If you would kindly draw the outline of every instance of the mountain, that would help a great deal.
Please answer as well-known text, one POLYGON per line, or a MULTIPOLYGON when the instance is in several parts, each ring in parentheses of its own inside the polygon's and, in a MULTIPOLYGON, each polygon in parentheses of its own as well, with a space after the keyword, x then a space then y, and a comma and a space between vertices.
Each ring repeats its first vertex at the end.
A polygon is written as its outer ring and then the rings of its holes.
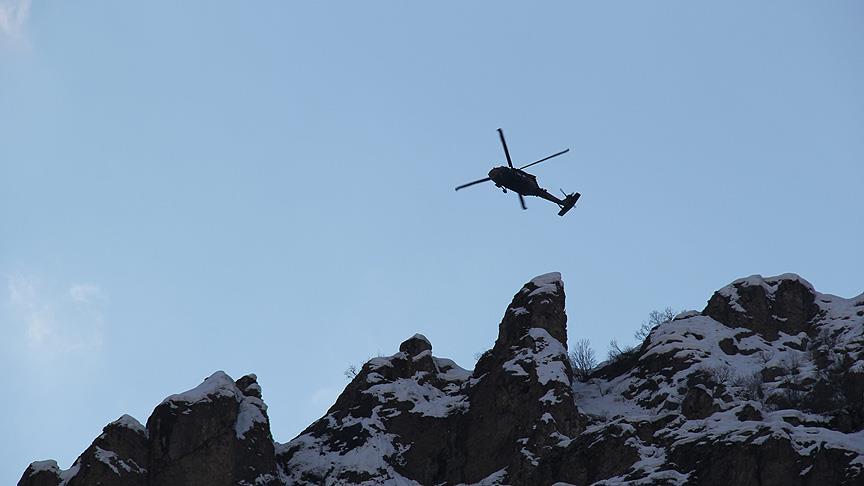
POLYGON ((267 410, 254 374, 235 380, 218 371, 190 391, 168 397, 152 411, 145 427, 128 415, 109 424, 68 470, 61 470, 55 461, 33 462, 26 470, 18 486, 337 485, 642 485, 769 486, 864 485, 864 294, 850 300, 818 292, 805 280, 793 274, 740 279, 714 293, 703 311, 687 311, 653 329, 640 347, 624 351, 593 369, 585 381, 577 380, 568 354, 564 286, 558 273, 532 278, 513 298, 500 324, 497 340, 469 372, 446 358, 434 357, 430 341, 418 333, 403 342, 395 355, 368 360, 325 415, 288 443, 275 443, 271 437, 267 410))

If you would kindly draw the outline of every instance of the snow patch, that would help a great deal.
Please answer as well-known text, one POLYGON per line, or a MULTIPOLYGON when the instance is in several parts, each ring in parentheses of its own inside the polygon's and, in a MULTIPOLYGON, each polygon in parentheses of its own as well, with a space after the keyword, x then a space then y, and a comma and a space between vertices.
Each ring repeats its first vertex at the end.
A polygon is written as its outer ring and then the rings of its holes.
POLYGON ((53 472, 59 474, 61 470, 55 460, 46 460, 42 461, 36 461, 31 463, 30 467, 34 472, 45 471, 53 472))
POLYGON ((478 482, 469 484, 461 483, 456 486, 504 486, 506 485, 505 481, 507 476, 506 467, 500 470, 495 472, 478 482))
POLYGON ((538 276, 531 280, 530 283, 538 287, 528 294, 529 297, 547 293, 553 294, 557 294, 558 284, 559 282, 563 286, 563 281, 560 272, 553 272, 538 276))
POLYGON ((199 385, 192 389, 182 393, 172 395, 164 399, 161 403, 186 403, 190 404, 205 401, 212 401, 212 397, 234 397, 239 392, 233 380, 227 374, 222 371, 217 371, 207 378, 199 385))
POLYGON ((259 398, 251 396, 243 396, 243 398, 239 403, 239 409, 235 424, 235 435, 237 439, 245 439, 246 434, 253 428, 256 423, 263 424, 267 424, 267 419, 265 415, 267 408, 266 404, 259 398))
POLYGON ((127 428, 132 430, 145 436, 145 437, 149 437, 149 434, 146 428, 136 419, 130 415, 124 414, 119 418, 108 425, 111 426, 119 426, 127 428))

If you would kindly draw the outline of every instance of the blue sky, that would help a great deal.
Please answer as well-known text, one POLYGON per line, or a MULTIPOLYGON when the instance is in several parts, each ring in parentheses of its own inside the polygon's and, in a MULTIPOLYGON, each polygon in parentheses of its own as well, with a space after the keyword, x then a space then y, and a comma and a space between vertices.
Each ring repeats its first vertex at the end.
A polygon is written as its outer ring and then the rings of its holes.
POLYGON ((492 346, 503 310, 520 285, 537 274, 561 270, 567 287, 570 340, 588 338, 602 354, 611 338, 626 342, 652 308, 701 309, 713 291, 740 276, 798 272, 822 291, 849 297, 864 291, 862 188, 864 175, 864 6, 859 2, 570 2, 371 3, 83 2, 0 0, 0 361, 6 398, 0 408, 0 483, 12 484, 31 460, 54 458, 67 468, 108 422, 127 412, 143 422, 161 398, 194 386, 218 368, 234 376, 256 372, 269 405, 274 439, 285 442, 326 411, 345 384, 343 369, 378 353, 390 354, 415 331, 430 337, 435 352, 471 369, 475 354, 492 346), (535 168, 542 186, 583 193, 579 205, 563 219, 549 203, 531 197, 523 213, 516 198, 485 185, 454 193, 455 185, 482 177, 504 159, 494 130, 504 128, 514 159, 526 163, 569 146, 571 153, 535 168))

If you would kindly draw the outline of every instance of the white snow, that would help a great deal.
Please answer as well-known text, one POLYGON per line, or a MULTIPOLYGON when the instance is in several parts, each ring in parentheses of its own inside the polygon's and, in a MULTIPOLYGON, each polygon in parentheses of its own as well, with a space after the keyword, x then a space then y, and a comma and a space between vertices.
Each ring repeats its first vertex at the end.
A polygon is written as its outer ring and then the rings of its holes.
POLYGON ((129 415, 125 414, 113 422, 108 425, 112 425, 121 426, 130 429, 143 435, 147 438, 149 435, 147 429, 136 419, 129 415))
POLYGON ((560 282, 563 286, 563 281, 560 272, 552 272, 545 274, 536 277, 529 282, 538 287, 528 294, 529 297, 546 293, 557 294, 557 284, 560 282))
MULTIPOLYGON (((661 324, 649 336, 646 350, 639 363, 672 358, 689 366, 676 372, 670 367, 663 374, 652 371, 641 375, 635 370, 609 380, 596 378, 586 383, 574 382, 572 386, 576 405, 593 419, 584 433, 606 432, 612 426, 623 426, 668 416, 675 420, 656 433, 655 437, 674 446, 707 441, 734 442, 761 442, 773 437, 788 439, 796 451, 804 457, 822 449, 841 448, 860 455, 851 462, 860 461, 864 466, 864 432, 846 434, 827 428, 829 417, 794 410, 772 410, 760 401, 748 401, 743 394, 744 388, 735 378, 758 375, 765 368, 779 366, 798 370, 789 378, 797 380, 814 377, 818 371, 809 353, 791 348, 785 343, 803 344, 808 334, 789 335, 781 332, 775 341, 768 341, 744 328, 730 328, 696 312, 678 314, 672 322, 661 324), (667 395, 666 401, 680 403, 688 387, 686 378, 699 369, 727 377, 726 390, 734 398, 731 403, 714 400, 721 410, 702 420, 687 420, 677 412, 663 410, 664 401, 656 401, 648 408, 650 399, 667 395), (763 420, 742 421, 735 415, 748 404, 755 407, 763 416, 763 420), (722 339, 731 339, 742 353, 728 355, 718 345, 722 339), (651 379, 655 386, 644 386, 651 379)), ((860 349, 860 340, 864 330, 864 317, 857 315, 856 300, 816 293, 816 301, 822 312, 812 324, 838 337, 837 349, 847 349, 851 342, 852 348, 860 349)), ((648 475, 635 481, 626 481, 626 475, 595 483, 599 485, 650 484, 666 481, 670 484, 688 484, 688 475, 672 470, 657 470, 666 464, 665 451, 641 442, 634 437, 627 443, 639 451, 640 458, 631 471, 641 470, 648 475)), ((721 293, 732 297, 731 306, 738 306, 736 286, 761 285, 772 295, 782 280, 796 279, 806 286, 811 285, 796 275, 787 274, 768 278, 753 275, 721 289, 721 293)), ((782 379, 761 384, 766 397, 781 392, 782 379)), ((864 361, 856 361, 849 370, 864 370, 864 361)))
POLYGON ((701 313, 695 310, 687 310, 681 312, 674 317, 673 320, 674 321, 685 319, 692 317, 694 317, 700 315, 701 313))
POLYGON ((257 382, 255 382, 250 384, 242 391, 247 392, 256 392, 260 395, 262 392, 262 390, 260 386, 257 382))
POLYGON ((529 337, 531 342, 518 349, 513 358, 502 364, 505 370, 518 376, 530 376, 523 365, 531 364, 537 376, 537 380, 544 386, 552 380, 569 386, 570 382, 566 372, 565 363, 568 358, 566 350, 562 344, 544 329, 540 328, 531 328, 521 340, 526 341, 529 337))
POLYGON ((413 404, 409 412, 432 417, 444 417, 453 412, 460 412, 466 410, 468 406, 467 396, 459 394, 451 395, 437 388, 428 382, 421 385, 417 376, 411 378, 399 379, 392 382, 375 384, 362 393, 374 395, 383 403, 394 399, 400 402, 407 402, 413 404))
POLYGON ((30 468, 35 472, 42 471, 50 471, 59 474, 61 470, 55 460, 46 460, 42 461, 35 461, 30 464, 30 468))
POLYGON ((562 400, 556 396, 556 389, 553 388, 548 390, 544 395, 544 396, 539 399, 540 402, 552 404, 556 404, 561 402, 562 400))
POLYGON ((264 424, 268 423, 265 414, 267 408, 266 404, 259 398, 251 396, 243 396, 239 403, 239 409, 235 424, 235 434, 238 439, 244 439, 246 434, 251 430, 256 423, 264 424))
POLYGON ((461 483, 456 486, 504 486, 507 484, 505 482, 507 474, 506 471, 506 467, 490 475, 478 482, 469 484, 461 483))
POLYGON ((359 483, 364 485, 419 486, 417 482, 406 478, 397 473, 386 459, 396 458, 407 449, 403 446, 395 445, 396 436, 385 432, 385 427, 379 415, 381 405, 373 409, 371 417, 356 417, 349 415, 339 419, 332 415, 326 417, 332 428, 342 428, 360 425, 370 436, 362 445, 348 449, 330 449, 324 441, 327 437, 316 437, 310 434, 304 434, 285 444, 277 444, 277 454, 283 454, 290 448, 294 451, 286 471, 279 462, 280 478, 287 484, 296 484, 301 476, 313 475, 327 478, 325 485, 342 484, 335 479, 342 472, 348 471, 366 473, 375 476, 375 481, 359 483))
POLYGON ((233 379, 222 371, 217 371, 196 387, 183 393, 172 395, 164 399, 162 404, 168 404, 173 407, 183 404, 189 405, 201 402, 209 402, 216 398, 223 397, 236 399, 238 406, 238 412, 235 424, 235 434, 238 439, 244 439, 246 434, 251 430, 255 423, 267 424, 267 419, 265 414, 267 407, 262 400, 253 396, 246 396, 236 385, 233 379))
POLYGON ((521 315, 525 315, 529 314, 529 310, 524 307, 520 306, 520 307, 511 308, 509 309, 513 314, 517 316, 521 315))
POLYGON ((77 475, 80 470, 80 464, 77 460, 70 468, 66 470, 62 470, 59 474, 61 481, 58 486, 67 486, 70 481, 77 475))
POLYGON ((433 357, 433 360, 439 370, 438 377, 446 381, 454 381, 463 382, 468 380, 471 376, 471 372, 460 367, 452 360, 445 358, 437 358, 433 357))
POLYGON ((502 365, 504 370, 516 376, 529 376, 522 366, 515 362, 516 359, 506 362, 502 365))
POLYGON ((121 458, 113 451, 103 449, 97 446, 95 449, 94 455, 97 460, 107 465, 116 475, 122 475, 118 467, 118 466, 127 472, 142 473, 147 471, 137 464, 134 460, 130 459, 125 460, 121 458))
POLYGON ((41 461, 35 461, 30 464, 30 467, 34 473, 42 471, 46 471, 54 473, 59 477, 61 481, 57 486, 67 486, 70 480, 78 474, 80 467, 78 460, 68 469, 64 470, 60 468, 55 460, 45 460, 41 461))
POLYGON ((232 378, 222 371, 217 371, 207 378, 198 386, 183 393, 172 395, 164 399, 162 403, 180 402, 183 403, 194 403, 202 401, 211 401, 213 397, 234 397, 239 392, 232 378))

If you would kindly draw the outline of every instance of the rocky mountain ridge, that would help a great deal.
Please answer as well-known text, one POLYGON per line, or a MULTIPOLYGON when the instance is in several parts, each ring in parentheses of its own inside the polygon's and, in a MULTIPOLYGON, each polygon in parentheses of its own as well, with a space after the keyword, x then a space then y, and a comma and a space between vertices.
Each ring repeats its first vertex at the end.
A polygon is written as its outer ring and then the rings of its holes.
POLYGON ((576 381, 568 354, 564 286, 558 273, 533 278, 516 294, 504 314, 494 346, 480 357, 473 371, 464 370, 450 360, 433 356, 431 343, 418 333, 401 344, 398 354, 368 360, 324 416, 286 444, 273 442, 265 405, 254 374, 235 380, 218 371, 192 390, 165 398, 143 426, 129 415, 112 422, 70 468, 62 471, 54 461, 32 462, 18 486, 207 485, 535 485, 864 485, 864 294, 849 300, 819 292, 795 274, 740 279, 714 293, 703 312, 687 311, 653 329, 641 346, 597 366, 586 381, 576 381))

